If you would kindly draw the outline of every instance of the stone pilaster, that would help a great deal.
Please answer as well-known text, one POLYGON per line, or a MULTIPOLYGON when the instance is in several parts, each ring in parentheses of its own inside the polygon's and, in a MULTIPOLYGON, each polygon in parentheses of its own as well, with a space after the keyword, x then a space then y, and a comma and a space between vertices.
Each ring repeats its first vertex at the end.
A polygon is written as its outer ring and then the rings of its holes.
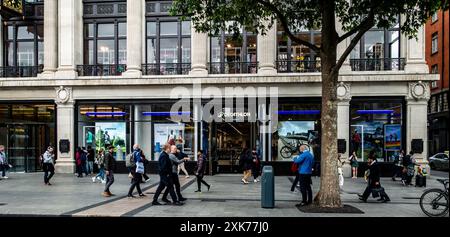
POLYGON ((55 168, 57 173, 74 173, 75 170, 74 155, 75 142, 74 137, 75 126, 74 117, 74 105, 75 103, 72 98, 72 88, 65 88, 61 86, 60 88, 56 88, 56 97, 55 102, 57 106, 57 157, 58 157, 55 168), (68 140, 70 144, 69 152, 61 152, 60 145, 60 140, 68 140))
POLYGON ((44 44, 44 66, 43 73, 40 74, 39 77, 52 78, 57 70, 58 64, 58 0, 44 0, 44 33, 45 37, 44 44))
MULTIPOLYGON (((271 28, 267 30, 266 35, 258 34, 257 43, 257 54, 259 66, 258 73, 260 75, 274 75, 278 73, 275 66, 276 57, 277 39, 277 34, 276 23, 275 21, 271 28)), ((266 24, 269 25, 268 21, 266 24)))
POLYGON ((407 45, 401 48, 406 49, 406 59, 405 72, 414 73, 430 73, 425 59, 425 31, 423 26, 418 29, 417 38, 408 39, 407 36, 403 35, 403 40, 400 42, 407 45))
POLYGON ((73 79, 77 77, 77 73, 76 66, 82 64, 83 52, 83 11, 82 13, 83 2, 78 0, 58 0, 58 69, 56 72, 55 77, 59 79, 73 79))
POLYGON ((192 22, 191 23, 191 70, 188 75, 199 76, 205 76, 208 74, 207 65, 207 61, 208 55, 207 56, 208 49, 207 51, 208 43, 208 37, 207 33, 201 33, 196 31, 192 22))
MULTIPOLYGON (((349 84, 345 84, 341 82, 338 86, 337 89, 338 102, 337 103, 337 138, 346 140, 346 152, 341 154, 341 160, 345 161, 348 159, 350 151, 350 140, 349 136, 350 132, 349 130, 350 126, 350 116, 349 118, 350 110, 350 103, 351 97, 350 88, 351 88, 349 84)), ((344 177, 351 177, 351 168, 348 162, 347 162, 342 166, 344 177)))
POLYGON ((123 74, 125 78, 128 77, 138 78, 142 76, 141 65, 143 61, 142 58, 142 50, 143 45, 142 41, 143 29, 143 25, 142 23, 144 20, 142 9, 145 4, 144 0, 127 0, 127 71, 123 74))

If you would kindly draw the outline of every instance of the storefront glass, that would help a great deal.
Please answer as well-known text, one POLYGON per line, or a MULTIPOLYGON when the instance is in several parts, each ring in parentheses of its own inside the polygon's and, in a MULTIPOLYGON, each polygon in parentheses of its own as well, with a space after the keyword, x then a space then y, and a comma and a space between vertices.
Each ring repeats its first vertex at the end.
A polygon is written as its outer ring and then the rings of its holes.
POLYGON ((9 164, 13 166, 10 171, 15 172, 33 172, 41 170, 38 159, 44 152, 49 145, 55 146, 55 105, 51 104, 39 103, 41 104, 0 104, 0 145, 5 145, 5 150, 9 164))
POLYGON ((356 152, 359 161, 367 161, 370 152, 374 153, 375 157, 380 161, 384 161, 388 162, 393 160, 398 154, 404 145, 404 134, 405 132, 403 120, 403 101, 394 99, 388 100, 372 100, 354 99, 351 103, 351 117, 350 140, 350 152, 356 152))

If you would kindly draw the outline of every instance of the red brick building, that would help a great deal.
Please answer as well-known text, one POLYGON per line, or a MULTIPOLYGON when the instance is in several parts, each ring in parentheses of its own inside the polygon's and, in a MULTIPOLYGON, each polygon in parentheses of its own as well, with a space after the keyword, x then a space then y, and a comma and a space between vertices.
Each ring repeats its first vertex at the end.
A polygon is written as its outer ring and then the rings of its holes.
POLYGON ((429 103, 428 113, 429 143, 429 154, 432 155, 439 152, 449 151, 449 134, 448 130, 449 112, 448 107, 449 93, 449 81, 450 73, 449 68, 450 56, 449 33, 450 29, 449 20, 449 10, 445 11, 440 11, 437 13, 427 22, 425 30, 426 34, 426 48, 425 50, 427 63, 430 69, 430 73, 440 74, 440 80, 432 83, 431 88, 431 97, 429 103))

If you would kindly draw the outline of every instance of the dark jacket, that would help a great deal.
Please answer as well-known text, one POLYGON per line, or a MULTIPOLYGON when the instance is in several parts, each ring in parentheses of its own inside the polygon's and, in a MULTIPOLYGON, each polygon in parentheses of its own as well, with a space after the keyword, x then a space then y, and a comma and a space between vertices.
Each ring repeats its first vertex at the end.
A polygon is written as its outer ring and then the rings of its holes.
POLYGON ((379 166, 377 161, 376 161, 371 165, 369 167, 369 173, 370 171, 368 178, 368 184, 372 187, 374 187, 378 186, 376 185, 377 181, 379 184, 380 180, 380 173, 379 166))
POLYGON ((205 162, 206 164, 204 155, 200 155, 202 156, 198 156, 197 165, 197 169, 196 173, 200 174, 198 175, 203 175, 205 171, 205 162))
POLYGON ((403 157, 403 166, 406 167, 407 167, 412 164, 411 154, 410 156, 409 154, 403 157))
POLYGON ((116 162, 112 154, 108 152, 107 152, 105 156, 105 162, 104 160, 105 167, 104 167, 106 171, 114 171, 116 167, 116 162))
POLYGON ((95 159, 95 153, 94 149, 88 149, 87 152, 88 152, 87 156, 87 160, 90 161, 94 161, 95 159))
POLYGON ((162 175, 171 175, 172 173, 172 163, 170 159, 168 154, 164 151, 162 152, 161 153, 158 161, 159 165, 159 174, 162 175))
POLYGON ((253 159, 252 154, 250 150, 244 152, 242 152, 240 156, 240 162, 243 169, 244 170, 248 170, 252 169, 253 163, 253 159))

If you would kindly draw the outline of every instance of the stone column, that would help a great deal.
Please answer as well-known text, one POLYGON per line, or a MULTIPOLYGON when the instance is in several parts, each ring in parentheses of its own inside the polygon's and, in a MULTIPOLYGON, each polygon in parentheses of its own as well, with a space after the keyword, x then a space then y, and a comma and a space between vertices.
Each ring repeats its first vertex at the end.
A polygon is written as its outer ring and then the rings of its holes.
POLYGON ((142 9, 144 6, 144 0, 127 0, 127 71, 123 74, 125 77, 129 77, 138 78, 142 76, 141 66, 142 62, 142 52, 141 50, 143 45, 142 43, 143 27, 142 23, 144 20, 142 9))
POLYGON ((52 78, 57 69, 58 65, 58 0, 44 0, 44 37, 45 35, 44 42, 44 66, 43 73, 39 75, 42 77, 48 77, 52 78))
POLYGON ((58 5, 58 68, 55 77, 59 79, 73 79, 78 76, 76 66, 82 64, 83 54, 83 15, 82 8, 83 4, 82 1, 76 0, 59 0, 58 5))
POLYGON ((407 36, 403 35, 403 40, 401 40, 401 44, 406 44, 406 47, 400 47, 406 50, 406 59, 405 72, 414 73, 429 73, 429 69, 426 63, 425 56, 425 31, 423 26, 418 29, 417 38, 408 39, 407 36))
POLYGON ((75 169, 74 156, 75 158, 75 152, 74 150, 76 141, 74 139, 75 124, 74 121, 74 105, 75 103, 72 98, 72 88, 65 88, 61 86, 60 88, 56 88, 56 98, 55 102, 57 106, 57 157, 58 157, 55 168, 57 173, 74 173, 75 169), (69 152, 61 152, 60 145, 60 140, 68 140, 70 144, 69 152))
POLYGON ((428 102, 430 95, 430 91, 428 83, 418 82, 409 83, 409 93, 406 98, 407 108, 406 114, 407 118, 406 123, 406 147, 408 154, 411 149, 411 143, 412 139, 423 139, 423 152, 414 154, 414 159, 415 157, 417 163, 426 163, 428 154, 428 141, 427 124, 428 102))
MULTIPOLYGON (((351 102, 350 86, 349 84, 345 84, 341 82, 338 86, 337 89, 338 102, 337 107, 337 138, 346 140, 346 152, 341 155, 341 160, 346 161, 348 159, 350 151, 350 139, 349 135, 350 131, 349 132, 350 126, 350 100, 351 102)), ((345 163, 342 167, 344 177, 351 177, 351 168, 349 163, 345 162, 345 163)))
MULTIPOLYGON (((276 75, 277 71, 275 65, 276 57, 277 41, 277 37, 276 20, 273 25, 266 33, 266 35, 258 34, 257 39, 257 56, 259 65, 258 72, 259 75, 276 75)), ((268 25, 270 22, 265 23, 268 25)))
MULTIPOLYGON (((337 51, 337 59, 338 61, 342 54, 343 56, 344 51, 348 48, 351 41, 351 38, 349 37, 347 38, 338 44, 337 51)), ((350 60, 350 54, 345 60, 343 64, 340 69, 340 73, 349 73, 351 72, 351 68, 349 58, 350 60)), ((342 30, 342 25, 338 18, 336 18, 336 29, 339 36, 341 36, 346 33, 342 30)))
POLYGON ((208 37, 207 33, 201 33, 196 31, 192 22, 191 23, 191 66, 191 70, 188 75, 199 76, 208 76, 207 64, 208 54, 207 55, 208 49, 207 51, 208 43, 208 37))

